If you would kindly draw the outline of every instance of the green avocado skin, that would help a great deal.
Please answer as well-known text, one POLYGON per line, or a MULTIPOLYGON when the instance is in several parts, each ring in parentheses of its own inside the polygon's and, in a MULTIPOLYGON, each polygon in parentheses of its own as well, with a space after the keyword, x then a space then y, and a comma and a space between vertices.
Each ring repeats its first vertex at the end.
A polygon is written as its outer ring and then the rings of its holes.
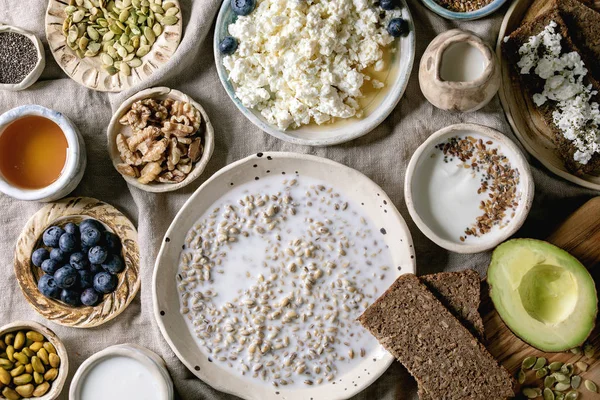
POLYGON ((563 352, 583 345, 594 328, 598 309, 598 299, 594 280, 587 269, 574 257, 567 252, 547 242, 534 239, 514 239, 503 243, 494 250, 488 272, 487 280, 492 301, 501 318, 512 332, 522 340, 541 351, 550 352, 563 352))

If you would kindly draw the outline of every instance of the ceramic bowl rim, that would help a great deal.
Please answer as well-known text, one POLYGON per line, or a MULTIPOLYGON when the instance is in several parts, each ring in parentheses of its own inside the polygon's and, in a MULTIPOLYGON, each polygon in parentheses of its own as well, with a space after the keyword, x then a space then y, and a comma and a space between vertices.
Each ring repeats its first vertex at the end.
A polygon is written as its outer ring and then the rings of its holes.
POLYGON ((204 171, 214 151, 214 129, 206 112, 202 105, 195 100, 190 96, 178 90, 162 86, 158 86, 145 89, 140 91, 123 101, 119 107, 113 114, 107 130, 107 137, 108 151, 112 164, 115 169, 125 180, 129 184, 144 191, 154 193, 161 193, 174 191, 182 188, 190 184, 200 177, 204 171), (148 98, 167 97, 171 96, 178 99, 183 99, 193 105, 201 114, 206 129, 203 134, 204 140, 204 147, 202 156, 195 164, 193 168, 188 175, 182 182, 176 183, 159 183, 143 184, 138 182, 135 178, 123 175, 117 169, 117 164, 123 163, 115 144, 116 137, 120 129, 119 119, 130 106, 136 101, 148 98))
POLYGON ((409 213, 411 217, 421 232, 437 245, 443 248, 457 253, 470 254, 482 252, 495 247, 512 236, 525 222, 532 205, 534 194, 534 182, 528 162, 523 153, 509 137, 494 129, 481 125, 469 123, 462 123, 448 126, 439 130, 431 135, 425 142, 420 145, 411 158, 408 165, 404 184, 405 200, 409 213), (420 160, 427 150, 440 138, 444 136, 449 136, 458 131, 473 131, 483 136, 489 137, 508 149, 510 155, 508 156, 520 172, 522 193, 522 199, 515 216, 496 238, 480 244, 459 243, 443 238, 433 230, 429 226, 421 217, 418 211, 413 198, 413 180, 420 160))
POLYGON ((40 397, 32 397, 29 399, 38 400, 55 400, 61 393, 69 373, 69 364, 68 353, 61 339, 49 328, 35 321, 23 320, 18 320, 0 327, 0 335, 11 332, 24 329, 34 330, 44 335, 44 336, 55 348, 60 358, 58 378, 53 381, 48 392, 44 395, 40 397))
POLYGON ((489 15, 501 8, 507 0, 494 0, 489 4, 477 10, 466 12, 457 12, 449 10, 441 6, 434 0, 421 0, 424 5, 430 10, 442 17, 451 20, 467 21, 479 19, 489 15))
MULTIPOLYGON (((236 97, 222 62, 222 56, 219 51, 220 31, 225 22, 225 15, 230 5, 229 0, 224 0, 219 10, 216 22, 213 39, 213 50, 216 67, 220 82, 231 100, 243 115, 261 130, 276 138, 293 144, 318 147, 330 146, 348 142, 368 134, 380 125, 394 110, 404 95, 410 79, 414 65, 416 46, 416 34, 413 17, 406 0, 401 0, 402 4, 403 16, 409 23, 409 34, 398 39, 408 40, 408 56, 407 69, 403 75, 401 70, 394 81, 390 83, 390 92, 382 99, 382 103, 367 117, 353 122, 342 130, 346 132, 331 137, 314 139, 293 136, 260 118, 242 104, 236 97), (386 108, 382 107, 387 98, 394 98, 386 108), (368 124, 360 126, 368 120, 368 124)), ((401 54, 398 63, 405 54, 401 54)))
POLYGON ((47 186, 39 189, 26 189, 20 188, 11 184, 0 175, 0 191, 19 200, 34 201, 38 201, 58 193, 71 183, 71 180, 76 176, 79 165, 80 153, 85 151, 85 147, 79 139, 79 135, 76 126, 63 114, 57 111, 38 105, 23 105, 7 111, 0 116, 0 136, 5 128, 14 122, 28 116, 38 116, 51 120, 59 126, 65 137, 68 145, 66 161, 62 171, 58 178, 54 182, 47 186))
POLYGON ((35 83, 41 75, 45 67, 46 62, 44 46, 40 39, 33 33, 12 25, 0 25, 0 32, 13 32, 25 36, 32 41, 36 49, 38 60, 35 66, 21 82, 14 84, 6 84, 0 83, 0 90, 19 91, 26 89, 35 83))

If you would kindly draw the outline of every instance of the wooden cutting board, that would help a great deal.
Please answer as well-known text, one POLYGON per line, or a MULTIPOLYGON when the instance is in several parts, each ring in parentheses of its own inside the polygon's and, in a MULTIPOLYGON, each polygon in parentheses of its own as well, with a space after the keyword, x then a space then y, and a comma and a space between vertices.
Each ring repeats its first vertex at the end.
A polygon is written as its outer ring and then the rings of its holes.
MULTIPOLYGON (((588 341, 594 346, 595 354, 591 359, 586 357, 582 354, 576 355, 570 352, 566 353, 544 353, 530 346, 518 338, 509 330, 495 310, 489 296, 488 288, 485 283, 482 292, 482 305, 480 310, 484 321, 488 349, 497 360, 513 374, 517 373, 523 359, 528 356, 545 357, 551 362, 556 361, 574 363, 582 361, 590 365, 588 371, 581 374, 584 379, 589 379, 596 382, 600 388, 600 327, 598 322, 588 341)), ((581 261, 590 271, 596 282, 597 289, 600 282, 600 197, 596 197, 585 204, 573 214, 550 235, 546 240, 569 252, 581 261)), ((579 399, 600 399, 600 394, 593 394, 581 386, 579 399)), ((535 376, 530 373, 525 385, 536 383, 540 385, 542 380, 536 380, 535 376)))

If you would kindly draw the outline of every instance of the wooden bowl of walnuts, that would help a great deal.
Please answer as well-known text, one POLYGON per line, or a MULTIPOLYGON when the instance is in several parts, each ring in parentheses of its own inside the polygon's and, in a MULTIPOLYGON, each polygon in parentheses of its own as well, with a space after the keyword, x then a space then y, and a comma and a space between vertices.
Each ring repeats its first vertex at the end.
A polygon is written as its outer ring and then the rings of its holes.
POLYGON ((67 352, 63 344, 53 331, 35 321, 16 321, 0 328, 0 384, 0 399, 15 400, 23 398, 29 398, 39 400, 54 400, 60 395, 68 374, 69 365, 67 352))
POLYGON ((126 100, 119 108, 113 116, 107 131, 109 152, 114 166, 129 184, 145 191, 158 193, 177 190, 191 183, 202 174, 212 154, 214 147, 214 130, 203 107, 190 97, 179 91, 163 87, 157 87, 144 90, 126 100))

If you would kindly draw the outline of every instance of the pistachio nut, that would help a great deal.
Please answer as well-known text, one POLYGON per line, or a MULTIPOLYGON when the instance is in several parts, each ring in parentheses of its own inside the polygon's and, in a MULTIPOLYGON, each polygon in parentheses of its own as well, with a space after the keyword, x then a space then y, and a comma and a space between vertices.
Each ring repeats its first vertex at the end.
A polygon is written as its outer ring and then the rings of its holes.
POLYGON ((4 369, 0 368, 0 382, 4 385, 9 385, 11 382, 12 378, 9 372, 4 369))
POLYGON ((33 379, 32 375, 30 374, 23 374, 13 378, 13 383, 18 386, 20 385, 24 385, 30 383, 33 379))
POLYGON ((10 375, 13 377, 19 376, 25 372, 25 366, 21 365, 22 366, 19 366, 10 371, 10 375))
POLYGON ((39 341, 37 341, 35 342, 29 346, 29 350, 30 349, 35 352, 39 351, 43 346, 43 342, 39 341))
POLYGON ((29 362, 29 357, 23 353, 19 353, 18 352, 14 353, 14 357, 16 360, 24 365, 28 364, 29 362))
POLYGON ((11 333, 9 333, 5 335, 4 340, 5 344, 8 345, 12 345, 14 344, 15 334, 11 333))
POLYGON ((34 389, 34 385, 32 384, 25 384, 27 385, 22 385, 16 386, 15 391, 21 396, 25 398, 28 398, 32 396, 34 389))
POLYGON ((40 384, 45 381, 43 375, 35 371, 33 373, 34 382, 39 385, 40 384))
POLYGON ((42 374, 45 372, 45 369, 43 364, 41 360, 37 356, 33 356, 31 360, 31 364, 33 368, 34 371, 39 373, 42 374))
POLYGON ((43 345, 44 349, 49 353, 53 353, 55 354, 57 353, 55 348, 53 344, 50 342, 45 342, 43 345))
POLYGON ((44 375, 44 379, 47 381, 53 381, 58 375, 58 369, 56 368, 50 368, 44 375))
POLYGON ((0 359, 0 367, 6 370, 12 369, 14 365, 14 363, 7 359, 1 358, 0 359))
POLYGON ((34 331, 29 331, 26 333, 26 337, 34 342, 44 342, 45 338, 44 337, 41 333, 34 331))
POLYGON ((18 400, 22 397, 19 394, 9 387, 5 387, 2 391, 2 394, 5 399, 10 400, 18 400))
POLYGON ((18 350, 22 349, 25 344, 25 339, 26 339, 25 335, 23 331, 19 331, 16 335, 14 340, 14 344, 13 345, 16 350, 18 350))
POLYGON ((26 373, 32 374, 33 372, 33 368, 30 362, 29 364, 25 365, 25 369, 26 373))
POLYGON ((52 353, 50 354, 49 355, 49 363, 52 368, 58 368, 60 364, 61 361, 59 356, 56 354, 52 353))
POLYGON ((37 357, 42 361, 44 365, 48 365, 49 363, 49 355, 45 348, 41 348, 37 353, 37 357))
POLYGON ((10 346, 7 346, 6 352, 8 359, 12 362, 14 362, 15 361, 14 356, 15 350, 13 346, 12 345, 8 345, 10 346))
POLYGON ((36 353, 32 351, 29 347, 27 347, 22 349, 21 353, 25 354, 26 356, 30 358, 34 356, 36 353))
POLYGON ((33 392, 33 396, 36 397, 40 397, 47 393, 50 387, 50 384, 47 382, 43 382, 37 386, 33 392))

